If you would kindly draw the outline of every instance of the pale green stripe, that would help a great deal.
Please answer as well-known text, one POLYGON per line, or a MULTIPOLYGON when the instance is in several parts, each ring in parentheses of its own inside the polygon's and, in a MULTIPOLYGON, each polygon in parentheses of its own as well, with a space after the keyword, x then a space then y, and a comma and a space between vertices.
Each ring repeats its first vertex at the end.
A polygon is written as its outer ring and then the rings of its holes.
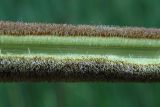
POLYGON ((91 57, 91 56, 95 58, 97 57, 108 58, 115 60, 129 62, 140 64, 159 64, 160 62, 160 40, 152 39, 135 39, 112 37, 108 38, 102 37, 71 37, 63 36, 65 37, 51 36, 21 36, 8 36, 4 35, 6 36, 0 36, 0 52, 2 56, 6 55, 10 55, 35 56, 43 56, 62 57, 69 57, 73 58, 91 57))
POLYGON ((129 38, 111 37, 107 37, 109 38, 103 37, 85 37, 75 36, 76 37, 67 36, 69 37, 65 36, 62 37, 58 36, 45 36, 47 35, 41 36, 30 36, 32 35, 26 36, 2 36, 1 34, 0 39, 0 44, 34 44, 32 45, 37 44, 56 45, 79 45, 96 46, 105 46, 124 47, 147 47, 151 48, 152 47, 156 47, 160 48, 160 40, 152 39, 133 39, 129 38))

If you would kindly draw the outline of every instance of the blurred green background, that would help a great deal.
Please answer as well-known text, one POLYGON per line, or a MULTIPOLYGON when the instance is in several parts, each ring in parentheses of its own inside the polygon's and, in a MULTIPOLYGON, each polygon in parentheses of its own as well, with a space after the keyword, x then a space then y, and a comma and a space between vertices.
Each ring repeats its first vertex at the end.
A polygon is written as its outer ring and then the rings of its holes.
MULTIPOLYGON (((0 107, 10 107, 8 106, 17 107, 68 107, 118 107, 154 107, 160 107, 160 83, 0 83, 0 107)), ((78 24, 110 25, 129 26, 159 27, 160 27, 160 0, 0 0, 0 20, 6 20, 28 22, 36 22, 55 23, 78 24)))

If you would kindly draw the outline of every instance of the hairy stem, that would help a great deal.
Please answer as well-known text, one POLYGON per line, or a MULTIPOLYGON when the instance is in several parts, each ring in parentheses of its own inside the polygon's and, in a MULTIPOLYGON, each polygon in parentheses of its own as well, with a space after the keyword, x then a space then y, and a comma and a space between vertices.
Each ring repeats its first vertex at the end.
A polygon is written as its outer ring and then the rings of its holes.
POLYGON ((155 81, 160 81, 160 38, 160 29, 142 28, 127 28, 99 26, 95 26, 81 25, 79 26, 69 25, 34 24, 7 22, 1 22, 0 27, 0 81, 73 81, 123 81, 127 82, 132 81, 146 81, 150 82, 155 81))

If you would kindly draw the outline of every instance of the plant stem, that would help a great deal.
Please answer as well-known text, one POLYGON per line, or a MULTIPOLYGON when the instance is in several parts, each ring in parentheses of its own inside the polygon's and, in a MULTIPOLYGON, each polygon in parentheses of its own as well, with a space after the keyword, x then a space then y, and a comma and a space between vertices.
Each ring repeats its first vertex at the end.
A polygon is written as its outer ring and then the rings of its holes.
POLYGON ((160 39, 160 33, 159 29, 135 28, 113 28, 107 27, 85 26, 61 25, 29 24, 9 22, 1 22, 0 25, 1 28, 0 33, 0 81, 73 81, 123 81, 127 82, 132 81, 151 82, 156 81, 160 81, 160 39))

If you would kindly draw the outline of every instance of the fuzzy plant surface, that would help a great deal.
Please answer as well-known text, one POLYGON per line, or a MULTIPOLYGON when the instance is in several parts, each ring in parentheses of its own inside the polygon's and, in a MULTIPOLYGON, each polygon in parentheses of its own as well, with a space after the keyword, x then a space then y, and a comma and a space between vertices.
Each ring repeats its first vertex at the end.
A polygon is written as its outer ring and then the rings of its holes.
POLYGON ((107 82, 111 81, 118 82, 160 82, 160 29, 153 28, 133 27, 121 27, 105 26, 77 25, 55 24, 32 23, 12 22, 8 22, 0 21, 0 81, 3 82, 9 81, 11 82, 26 81, 30 81, 32 82, 37 81, 60 82, 107 82))

